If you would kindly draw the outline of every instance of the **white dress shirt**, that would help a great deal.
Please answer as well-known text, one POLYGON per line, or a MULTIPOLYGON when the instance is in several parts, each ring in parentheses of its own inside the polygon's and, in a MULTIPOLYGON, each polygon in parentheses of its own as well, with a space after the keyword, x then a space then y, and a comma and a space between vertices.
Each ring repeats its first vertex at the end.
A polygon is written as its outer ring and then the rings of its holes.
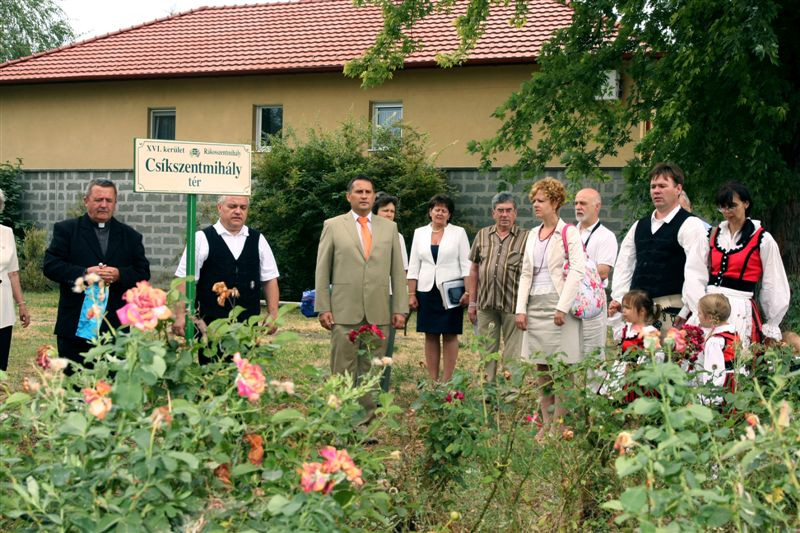
MULTIPOLYGON (((265 282, 280 276, 273 253, 263 234, 260 234, 258 245, 260 269, 260 282, 265 282)), ((246 225, 235 235, 227 231, 219 220, 212 226, 225 243, 236 260, 241 254, 250 231, 246 225)), ((195 235, 195 271, 196 281, 200 276, 200 271, 209 254, 209 245, 205 233, 198 230, 195 235)), ((179 265, 175 273, 175 277, 184 277, 186 273, 186 249, 184 249, 179 265)))
MULTIPOLYGON (((606 265, 613 268, 616 261, 619 246, 615 234, 598 220, 593 225, 588 228, 584 229, 578 224, 580 232, 580 236, 586 250, 587 257, 593 261, 597 266, 602 265, 606 265)), ((603 280, 604 287, 608 287, 608 279, 603 280)))
MULTIPOLYGON (((398 232, 398 236, 401 248, 401 254, 403 262, 403 267, 406 272, 408 269, 408 255, 403 235, 398 232)), ((392 285, 390 282, 389 287, 389 294, 392 295, 392 285)))
POLYGON ((398 235, 401 247, 401 253, 403 261, 404 270, 408 270, 409 259, 408 258, 408 254, 403 235, 398 232, 398 235))
MULTIPOLYGON (((706 231, 702 221, 697 216, 690 216, 680 227, 677 237, 678 242, 685 252, 686 258, 684 269, 684 282, 681 295, 684 306, 680 313, 681 317, 686 318, 690 310, 696 317, 698 300, 705 294, 705 288, 708 282, 708 259, 709 249, 706 231)), ((629 290, 636 263, 636 249, 634 237, 639 220, 633 224, 622 242, 614 268, 614 272, 611 296, 614 301, 621 302, 623 297, 629 290)), ((650 227, 652 235, 666 223, 671 221, 678 213, 680 206, 676 206, 667 216, 661 219, 655 219, 656 210, 651 214, 650 227)))

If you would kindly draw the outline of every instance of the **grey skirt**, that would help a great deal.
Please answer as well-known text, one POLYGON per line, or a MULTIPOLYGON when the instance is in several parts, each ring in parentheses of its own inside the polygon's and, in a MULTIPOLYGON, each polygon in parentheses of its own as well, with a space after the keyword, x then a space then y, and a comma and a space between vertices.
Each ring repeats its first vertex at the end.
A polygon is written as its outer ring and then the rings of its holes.
POLYGON ((547 364, 547 357, 552 354, 556 354, 556 359, 567 364, 573 364, 581 361, 583 357, 582 350, 582 321, 567 313, 565 319, 565 324, 561 326, 555 326, 553 319, 560 296, 556 293, 529 296, 527 307, 527 329, 523 337, 523 343, 521 357, 528 362, 540 364, 547 364))

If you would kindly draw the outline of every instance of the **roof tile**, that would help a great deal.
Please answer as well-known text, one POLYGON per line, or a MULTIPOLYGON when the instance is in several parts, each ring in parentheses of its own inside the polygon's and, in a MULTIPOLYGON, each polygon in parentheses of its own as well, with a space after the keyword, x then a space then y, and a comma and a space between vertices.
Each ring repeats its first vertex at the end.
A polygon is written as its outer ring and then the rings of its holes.
MULTIPOLYGON (((383 23, 379 9, 373 6, 357 8, 348 0, 300 0, 292 2, 200 8, 28 57, 0 64, 0 83, 18 83, 235 74, 327 70, 340 70, 346 62, 362 55, 373 42, 383 23)), ((514 7, 493 6, 484 36, 470 54, 467 62, 492 63, 533 62, 552 32, 571 23, 572 9, 554 0, 530 0, 526 25, 518 29, 509 24, 514 7)), ((423 49, 407 56, 405 67, 426 66, 434 63, 436 53, 455 50, 459 40, 452 21, 467 4, 462 0, 451 14, 440 13, 431 15, 414 27, 412 34, 424 43, 423 49)))

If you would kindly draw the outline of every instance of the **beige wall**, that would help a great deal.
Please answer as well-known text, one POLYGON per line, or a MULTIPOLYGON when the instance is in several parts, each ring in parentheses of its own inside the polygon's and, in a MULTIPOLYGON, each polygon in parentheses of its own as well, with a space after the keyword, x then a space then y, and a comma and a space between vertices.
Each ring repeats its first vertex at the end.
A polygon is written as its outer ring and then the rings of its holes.
MULTIPOLYGON (((479 159, 466 153, 467 141, 491 136, 500 123, 489 115, 531 74, 531 65, 410 70, 397 73, 394 79, 375 89, 362 90, 356 80, 347 79, 341 73, 48 84, 0 87, 0 162, 22 159, 25 169, 129 169, 133 167, 133 137, 148 137, 148 108, 176 107, 176 135, 179 140, 242 143, 253 143, 254 105, 281 104, 284 108, 284 125, 301 134, 309 127, 333 128, 349 118, 368 119, 371 101, 403 101, 405 122, 428 134, 431 153, 436 155, 436 165, 442 167, 468 168, 477 166, 479 159)), ((609 158, 603 166, 620 167, 633 151, 628 145, 617 158, 609 158)), ((505 157, 498 164, 511 163, 511 157, 505 157)))

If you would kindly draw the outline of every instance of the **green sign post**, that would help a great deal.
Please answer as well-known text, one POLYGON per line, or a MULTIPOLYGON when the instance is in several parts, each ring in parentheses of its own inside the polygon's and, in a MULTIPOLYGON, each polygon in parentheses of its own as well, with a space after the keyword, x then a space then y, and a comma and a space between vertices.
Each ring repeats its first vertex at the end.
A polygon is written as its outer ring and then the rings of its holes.
POLYGON ((196 282, 194 277, 195 269, 195 238, 196 216, 196 204, 197 198, 196 194, 187 194, 187 210, 186 261, 186 274, 193 278, 185 284, 185 293, 187 301, 187 319, 185 327, 185 337, 188 341, 194 337, 194 321, 190 318, 194 316, 194 307, 196 287, 196 282))

